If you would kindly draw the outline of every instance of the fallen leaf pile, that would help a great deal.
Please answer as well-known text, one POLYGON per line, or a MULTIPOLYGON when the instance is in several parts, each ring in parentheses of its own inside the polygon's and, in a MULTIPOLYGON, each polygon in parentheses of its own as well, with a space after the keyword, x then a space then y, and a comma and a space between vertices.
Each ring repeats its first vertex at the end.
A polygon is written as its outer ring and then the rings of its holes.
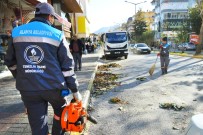
POLYGON ((93 82, 93 84, 94 88, 92 92, 93 96, 101 95, 102 94, 106 91, 110 90, 117 86, 121 84, 120 82, 116 82, 116 81, 120 76, 119 74, 115 74, 111 73, 109 68, 116 67, 122 67, 118 64, 114 63, 111 63, 109 64, 98 66, 98 71, 95 76, 95 78, 93 82), (109 72, 106 72, 107 70, 109 72), (103 72, 104 70, 105 72, 103 72))
POLYGON ((98 70, 103 71, 110 71, 109 67, 110 68, 121 67, 119 64, 115 63, 109 63, 111 64, 107 64, 99 66, 98 65, 98 70))
POLYGON ((108 90, 110 90, 116 86, 120 85, 120 83, 115 81, 117 80, 119 75, 111 73, 103 72, 98 72, 97 74, 96 72, 96 76, 95 79, 93 83, 94 87, 94 89, 93 93, 97 95, 99 95, 104 94, 102 93, 108 90))
POLYGON ((167 109, 172 109, 176 111, 180 111, 186 107, 182 106, 181 106, 174 103, 160 103, 159 106, 160 108, 167 109))
POLYGON ((109 63, 111 64, 107 64, 109 68, 120 67, 122 66, 116 63, 109 63))
POLYGON ((102 66, 98 66, 98 70, 103 71, 110 71, 110 70, 107 66, 101 65, 102 66))
POLYGON ((124 104, 127 103, 125 104, 129 103, 122 100, 117 97, 113 97, 115 98, 111 98, 109 101, 110 103, 119 104, 124 104))

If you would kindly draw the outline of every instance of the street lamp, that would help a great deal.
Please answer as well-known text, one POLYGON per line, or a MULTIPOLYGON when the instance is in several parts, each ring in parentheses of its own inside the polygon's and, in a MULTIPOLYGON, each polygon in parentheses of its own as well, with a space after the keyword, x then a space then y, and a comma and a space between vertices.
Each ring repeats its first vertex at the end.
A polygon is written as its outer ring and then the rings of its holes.
MULTIPOLYGON (((132 4, 135 6, 135 18, 136 16, 136 6, 139 4, 147 2, 145 1, 147 0, 144 1, 139 3, 135 3, 127 1, 124 2, 132 4)), ((135 38, 136 38, 136 37, 135 36, 135 38)))
POLYGON ((135 3, 126 1, 124 2, 129 3, 135 5, 135 16, 136 14, 136 5, 147 2, 147 1, 142 2, 138 3, 135 3))

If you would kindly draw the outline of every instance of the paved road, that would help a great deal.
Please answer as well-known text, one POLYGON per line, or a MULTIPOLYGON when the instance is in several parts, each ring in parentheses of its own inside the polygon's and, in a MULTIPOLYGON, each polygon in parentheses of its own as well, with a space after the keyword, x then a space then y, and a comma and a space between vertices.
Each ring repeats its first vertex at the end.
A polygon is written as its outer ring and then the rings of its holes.
MULTIPOLYGON (((30 127, 29 126, 27 116, 24 112, 24 106, 21 100, 20 94, 19 93, 15 88, 15 81, 12 77, 10 73, 11 72, 5 71, 7 72, 0 73, 0 135, 31 135, 30 127)), ((80 85, 79 89, 82 95, 83 95, 86 90, 87 90, 88 84, 92 75, 93 71, 94 71, 100 54, 96 53, 97 54, 91 54, 83 55, 83 66, 82 71, 80 71, 76 72, 77 77, 80 85)), ((53 112, 51 107, 49 105, 49 123, 51 129, 53 112)))
POLYGON ((127 60, 118 60, 100 61, 104 63, 115 62, 121 64, 122 68, 113 69, 113 73, 124 74, 118 81, 121 82, 121 85, 106 93, 101 96, 92 98, 92 104, 94 109, 91 114, 98 119, 99 123, 96 125, 90 124, 89 135, 160 135, 183 135, 192 115, 203 111, 202 105, 203 99, 203 83, 203 61, 200 59, 193 59, 188 57, 172 56, 168 75, 161 76, 159 60, 158 59, 157 67, 152 77, 149 77, 148 72, 149 69, 156 59, 156 54, 151 54, 149 55, 130 55, 127 60), (159 108, 159 103, 169 103, 174 103, 185 106, 187 108, 181 111, 167 110, 159 108), (109 104, 109 98, 117 97, 124 101, 128 101, 128 104, 109 104), (140 76, 145 76, 148 78, 143 82, 135 79, 140 76), (120 107, 124 107, 121 111, 117 109, 120 107), (179 129, 174 131, 173 128, 179 129))

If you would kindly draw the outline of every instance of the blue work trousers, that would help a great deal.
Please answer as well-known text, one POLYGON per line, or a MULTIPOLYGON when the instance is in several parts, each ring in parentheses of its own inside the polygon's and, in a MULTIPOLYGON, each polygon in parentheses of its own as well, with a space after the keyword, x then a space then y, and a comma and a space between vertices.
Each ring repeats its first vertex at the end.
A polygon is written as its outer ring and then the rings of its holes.
MULTIPOLYGON (((54 115, 60 117, 62 112, 62 107, 65 103, 65 100, 61 97, 60 90, 45 90, 43 91, 28 92, 26 91, 20 91, 22 100, 23 100, 24 104, 27 109, 28 115, 28 119, 31 127, 32 133, 32 135, 47 135, 48 133, 48 103, 50 103, 53 108, 54 112, 54 115)), ((64 133, 61 128, 60 120, 61 119, 57 120, 54 118, 53 117, 52 135, 64 135, 64 133)))

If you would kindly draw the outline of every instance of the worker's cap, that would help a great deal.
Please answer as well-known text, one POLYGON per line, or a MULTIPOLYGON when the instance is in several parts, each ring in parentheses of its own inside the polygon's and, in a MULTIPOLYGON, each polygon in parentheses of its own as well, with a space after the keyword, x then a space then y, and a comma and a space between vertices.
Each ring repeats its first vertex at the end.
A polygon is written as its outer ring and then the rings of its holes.
POLYGON ((163 41, 167 41, 167 37, 163 37, 162 40, 163 41))
POLYGON ((54 9, 52 5, 48 3, 40 3, 36 5, 36 9, 35 14, 42 14, 53 15, 57 20, 57 14, 56 14, 54 9))

